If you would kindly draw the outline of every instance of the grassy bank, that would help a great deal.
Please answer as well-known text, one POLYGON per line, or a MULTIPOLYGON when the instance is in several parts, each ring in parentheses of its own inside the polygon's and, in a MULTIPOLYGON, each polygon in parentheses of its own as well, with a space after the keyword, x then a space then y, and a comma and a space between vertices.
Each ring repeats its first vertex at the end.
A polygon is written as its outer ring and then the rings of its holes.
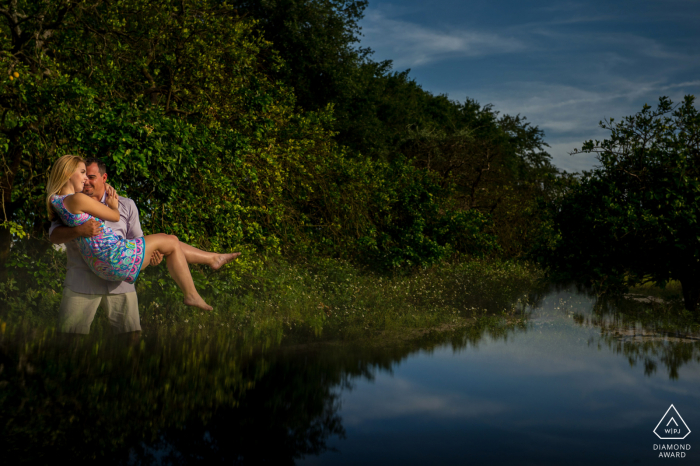
MULTIPOLYGON (((390 275, 365 272, 345 262, 334 260, 325 260, 303 265, 295 265, 281 259, 235 264, 219 274, 203 269, 192 270, 198 287, 215 311, 208 313, 184 306, 181 302, 182 296, 168 276, 164 266, 147 269, 137 284, 142 325, 145 332, 162 327, 201 329, 221 328, 244 332, 307 336, 326 339, 349 339, 374 333, 465 325, 483 316, 514 316, 535 296, 541 273, 528 264, 495 260, 451 263, 406 273, 390 275)), ((0 285, 0 320, 13 327, 54 327, 61 297, 62 253, 53 252, 35 269, 17 269, 13 279, 0 285), (36 278, 39 268, 46 278, 43 282, 36 278), (26 285, 33 280, 40 286, 26 285)), ((106 326, 107 322, 103 312, 99 311, 92 329, 106 326)))

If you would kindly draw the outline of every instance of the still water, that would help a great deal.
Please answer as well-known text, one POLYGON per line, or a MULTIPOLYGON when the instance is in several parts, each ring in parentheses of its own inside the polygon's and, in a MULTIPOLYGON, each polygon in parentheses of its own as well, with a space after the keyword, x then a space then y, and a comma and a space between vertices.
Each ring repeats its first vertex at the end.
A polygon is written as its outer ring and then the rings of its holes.
POLYGON ((700 442, 695 443, 693 430, 700 429, 700 343, 693 324, 641 303, 595 307, 595 299, 568 290, 551 292, 525 312, 525 322, 500 328, 467 329, 354 344, 300 343, 252 347, 224 334, 209 334, 198 338, 146 337, 140 347, 123 347, 92 341, 81 346, 62 347, 51 344, 4 342, 0 378, 0 444, 4 457, 29 462, 49 462, 54 455, 69 455, 77 460, 101 459, 124 464, 184 464, 217 462, 248 464, 657 464, 681 459, 660 458, 659 445, 674 445, 688 463, 700 464, 700 442), (672 403, 679 415, 673 420, 692 431, 683 440, 660 440, 653 432, 672 403))
POLYGON ((337 451, 306 459, 302 464, 380 464, 400 461, 405 464, 464 464, 468 462, 490 464, 655 464, 661 460, 653 444, 670 443, 692 444, 685 460, 700 463, 700 441, 695 452, 692 434, 678 442, 659 440, 653 430, 670 405, 674 404, 690 429, 700 428, 700 369, 697 344, 691 339, 646 332, 632 322, 606 329, 607 335, 601 337, 601 325, 577 324, 573 318, 589 313, 592 302, 579 298, 572 304, 568 293, 550 295, 532 314, 527 331, 517 331, 500 338, 484 337, 477 345, 455 350, 449 343, 429 351, 418 351, 389 369, 374 369, 371 380, 357 380, 351 388, 338 390, 346 439, 333 439, 328 445, 337 451), (690 362, 677 367, 683 355, 692 357, 690 362))

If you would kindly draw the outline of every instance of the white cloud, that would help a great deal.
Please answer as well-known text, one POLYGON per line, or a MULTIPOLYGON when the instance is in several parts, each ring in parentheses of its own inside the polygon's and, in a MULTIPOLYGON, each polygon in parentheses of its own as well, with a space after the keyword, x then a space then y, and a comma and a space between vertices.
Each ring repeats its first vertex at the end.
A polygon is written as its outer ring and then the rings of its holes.
POLYGON ((437 390, 433 387, 426 387, 401 377, 393 377, 381 371, 372 384, 363 384, 362 388, 345 399, 342 412, 345 425, 352 426, 375 420, 395 418, 410 415, 432 416, 438 418, 460 418, 465 419, 482 417, 497 414, 506 410, 505 403, 496 402, 491 400, 471 397, 463 393, 437 390))
MULTIPOLYGON (((700 86, 700 81, 669 84, 658 82, 633 82, 626 79, 611 77, 606 79, 606 84, 593 89, 588 89, 581 86, 566 85, 543 82, 513 82, 499 83, 497 87, 483 88, 470 96, 483 104, 492 103, 495 109, 507 114, 520 114, 526 116, 528 121, 544 130, 545 140, 551 147, 547 150, 552 156, 555 165, 568 171, 579 171, 583 169, 591 169, 597 162, 594 156, 585 154, 570 156, 569 153, 575 148, 580 149, 583 142, 592 139, 604 139, 609 133, 598 126, 600 121, 611 117, 618 121, 623 117, 639 112, 644 103, 654 106, 661 95, 667 95, 675 102, 680 102, 685 94, 696 92, 700 86)), ((467 95, 467 91, 453 92, 448 93, 454 99, 467 95)))
POLYGON ((475 57, 496 54, 509 53, 521 50, 524 46, 520 41, 514 38, 486 32, 465 30, 441 29, 433 29, 409 22, 387 18, 381 11, 369 10, 363 22, 364 44, 368 44, 374 49, 382 50, 382 55, 390 56, 398 69, 423 65, 457 57, 475 57))
POLYGON ((665 86, 660 87, 660 90, 665 90, 683 88, 683 89, 698 88, 700 87, 700 80, 694 80, 696 81, 691 81, 673 84, 672 84, 665 86))
POLYGON ((594 51, 600 55, 613 50, 624 55, 628 60, 652 58, 666 60, 676 60, 682 67, 687 60, 697 60, 697 53, 688 53, 667 46, 657 40, 632 33, 565 30, 556 26, 574 22, 593 21, 592 17, 587 20, 583 18, 576 19, 572 18, 564 21, 556 21, 534 25, 524 25, 514 28, 522 35, 521 40, 533 43, 539 38, 549 39, 545 51, 549 52, 554 49, 594 51))

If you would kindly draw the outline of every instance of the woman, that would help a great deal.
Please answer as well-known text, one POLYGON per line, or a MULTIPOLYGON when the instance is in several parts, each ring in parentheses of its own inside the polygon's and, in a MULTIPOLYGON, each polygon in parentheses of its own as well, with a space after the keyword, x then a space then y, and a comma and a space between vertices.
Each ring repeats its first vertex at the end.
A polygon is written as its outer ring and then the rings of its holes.
MULTIPOLYGON (((104 225, 102 233, 94 237, 86 238, 82 237, 78 238, 78 245, 82 256, 92 271, 101 278, 112 281, 126 281, 132 284, 148 263, 144 258, 151 257, 156 250, 166 257, 168 270, 184 294, 184 304, 207 310, 212 309, 197 292, 189 270, 188 263, 207 264, 215 270, 238 257, 241 253, 219 254, 200 250, 178 241, 177 237, 160 233, 130 240, 117 235, 108 227, 104 225)), ((80 157, 66 154, 54 164, 47 185, 47 210, 50 220, 58 216, 67 226, 74 227, 82 224, 95 217, 98 221, 119 221, 118 196, 113 188, 107 184, 106 206, 82 193, 83 187, 87 179, 85 161, 80 157)))

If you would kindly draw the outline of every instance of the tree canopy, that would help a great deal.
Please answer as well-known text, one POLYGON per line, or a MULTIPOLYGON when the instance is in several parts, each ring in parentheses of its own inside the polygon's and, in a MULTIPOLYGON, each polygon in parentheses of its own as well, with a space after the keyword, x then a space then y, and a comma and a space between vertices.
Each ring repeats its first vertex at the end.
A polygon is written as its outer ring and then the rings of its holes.
POLYGON ((695 312, 700 295, 700 118, 692 96, 686 96, 683 102, 674 106, 668 97, 661 97, 655 110, 646 104, 641 111, 616 123, 612 119, 601 123, 601 127, 609 131, 610 137, 601 141, 587 141, 582 148, 583 152, 597 154, 600 166, 582 176, 579 183, 557 203, 550 222, 550 244, 541 244, 540 255, 555 277, 591 283, 610 289, 617 289, 647 281, 663 284, 672 279, 681 281, 686 308, 695 312))
POLYGON ((105 157, 111 179, 121 192, 137 202, 147 232, 164 231, 209 248, 247 247, 271 254, 285 253, 301 257, 312 254, 354 258, 381 268, 427 265, 456 254, 521 254, 528 246, 540 214, 537 199, 549 197, 557 179, 540 130, 521 117, 504 116, 467 98, 464 104, 425 91, 404 72, 392 72, 390 62, 373 63, 370 50, 357 47, 365 0, 204 0, 35 1, 5 0, 0 1, 0 61, 8 76, 0 81, 3 226, 0 230, 0 270, 8 257, 13 232, 20 228, 37 238, 47 231, 40 207, 47 171, 55 159, 66 153, 105 157))

